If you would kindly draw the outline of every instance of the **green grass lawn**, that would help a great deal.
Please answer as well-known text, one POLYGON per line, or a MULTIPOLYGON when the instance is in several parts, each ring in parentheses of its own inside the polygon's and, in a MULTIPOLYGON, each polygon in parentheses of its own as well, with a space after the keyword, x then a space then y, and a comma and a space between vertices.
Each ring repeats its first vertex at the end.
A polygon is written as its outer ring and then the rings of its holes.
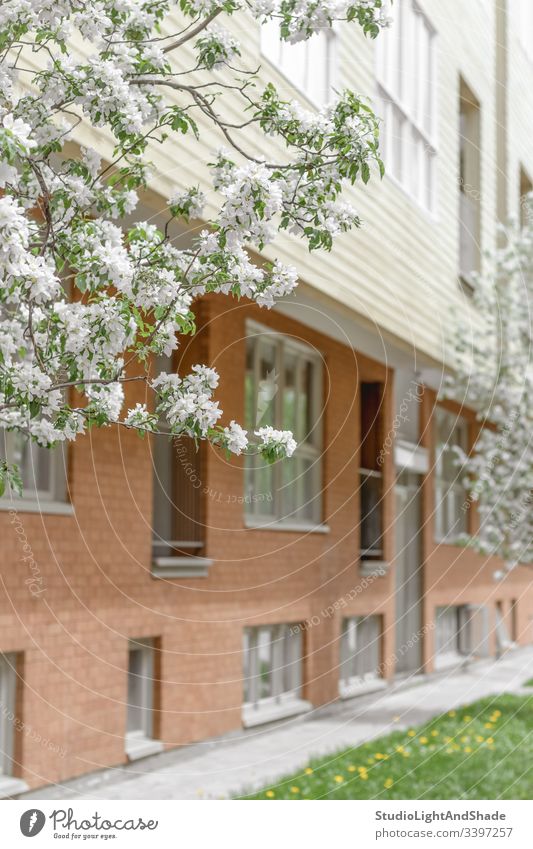
POLYGON ((524 682, 523 685, 525 687, 533 687, 533 678, 531 678, 524 682))
POLYGON ((312 760, 306 768, 256 793, 238 797, 253 799, 478 799, 533 799, 533 696, 515 696, 505 694, 484 699, 436 717, 429 723, 403 731, 394 732, 373 741, 328 757, 312 760))

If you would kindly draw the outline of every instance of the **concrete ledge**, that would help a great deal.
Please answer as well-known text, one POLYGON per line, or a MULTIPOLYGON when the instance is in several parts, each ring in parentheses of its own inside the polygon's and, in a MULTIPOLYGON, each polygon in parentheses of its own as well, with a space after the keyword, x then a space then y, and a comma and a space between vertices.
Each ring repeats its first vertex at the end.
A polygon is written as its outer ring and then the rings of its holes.
POLYGON ((387 688, 388 685, 386 680, 382 679, 376 679, 365 682, 339 686, 339 697, 343 700, 365 695, 387 688))
POLYGON ((248 728, 273 722, 283 719, 302 714, 312 710, 312 704, 306 700, 295 699, 294 700, 266 706, 261 706, 247 705, 243 707, 242 716, 244 728, 248 728))
POLYGON ((27 499, 14 499, 0 498, 0 511, 5 512, 10 511, 24 513, 33 513, 45 515, 61 515, 70 516, 74 515, 74 505, 68 502, 48 501, 44 500, 38 501, 27 499))
POLYGON ((378 576, 382 577, 386 576, 389 570, 390 566, 389 562, 385 561, 372 560, 363 558, 360 562, 359 570, 361 575, 365 577, 369 577, 378 576))
POLYGON ((191 556, 183 557, 159 557, 154 559, 151 573, 153 578, 163 578, 208 577, 209 569, 213 564, 213 559, 191 556))
POLYGON ((303 522, 278 521, 274 518, 269 518, 265 520, 256 519, 252 517, 245 517, 244 524, 246 528, 250 529, 302 533, 312 533, 327 534, 331 531, 329 525, 319 523, 303 522))
POLYGON ((126 753, 129 760, 133 761, 159 753, 163 751, 164 747, 162 741, 144 737, 132 737, 126 737, 126 753))
POLYGON ((9 776, 0 775, 0 798, 8 798, 26 792, 29 788, 27 783, 20 779, 9 776))

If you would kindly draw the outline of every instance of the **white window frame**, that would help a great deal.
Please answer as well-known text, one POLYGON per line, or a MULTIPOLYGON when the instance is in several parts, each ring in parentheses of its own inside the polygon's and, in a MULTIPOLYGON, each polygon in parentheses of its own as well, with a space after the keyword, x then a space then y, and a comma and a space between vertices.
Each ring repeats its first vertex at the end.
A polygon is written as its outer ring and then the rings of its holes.
POLYGON ((63 443, 53 448, 46 448, 39 445, 34 441, 17 432, 6 430, 0 427, 0 457, 4 457, 10 465, 14 464, 19 465, 17 458, 16 439, 27 439, 28 452, 25 467, 20 469, 21 476, 24 483, 21 495, 13 491, 6 491, 5 496, 0 499, 0 510, 11 509, 68 513, 72 512, 72 506, 67 500, 67 475, 66 471, 67 457, 67 447, 63 443), (48 469, 49 484, 47 488, 38 489, 36 479, 36 465, 42 457, 47 461, 48 469))
POLYGON ((489 618, 489 610, 486 605, 463 604, 439 607, 435 609, 435 626, 436 630, 435 641, 434 664, 435 669, 439 670, 466 663, 474 659, 488 656, 489 618), (439 633, 439 623, 445 623, 440 626, 448 629, 448 634, 444 646, 444 650, 440 650, 437 641, 443 632, 439 633))
POLYGON ((294 45, 287 41, 282 41, 279 35, 279 21, 272 19, 260 26, 260 53, 292 87, 305 96, 310 103, 316 107, 326 106, 331 100, 338 81, 338 34, 335 27, 324 28, 318 33, 313 35, 309 38, 294 45), (325 40, 325 64, 321 72, 324 77, 324 85, 320 87, 324 94, 318 97, 310 82, 311 78, 317 71, 312 52, 318 38, 325 40), (302 85, 295 79, 289 67, 288 57, 291 50, 299 49, 303 54, 304 73, 306 78, 302 85))
MULTIPOLYGON (((307 439, 299 439, 300 422, 298 418, 298 404, 295 436, 298 446, 292 458, 276 462, 272 466, 272 491, 270 501, 264 501, 268 494, 258 492, 259 487, 256 482, 260 475, 260 469, 255 468, 254 463, 263 462, 247 456, 245 481, 250 482, 251 492, 245 490, 244 504, 246 525, 251 527, 264 526, 292 529, 328 530, 322 523, 322 383, 323 377, 322 358, 313 348, 285 334, 274 331, 255 322, 246 322, 246 346, 253 345, 253 377, 254 397, 257 403, 260 382, 259 359, 262 345, 269 345, 275 348, 274 368, 277 382, 275 394, 272 400, 274 405, 274 427, 283 430, 284 366, 285 353, 297 358, 297 392, 302 383, 305 364, 311 363, 313 368, 313 378, 310 419, 313 424, 307 439), (287 485, 283 486, 283 464, 294 464, 300 458, 310 462, 313 490, 309 496, 305 493, 303 503, 297 504, 292 512, 285 516, 281 501, 287 485), (304 516, 306 505, 310 505, 311 516, 304 516), (271 505, 268 513, 260 508, 267 503, 271 505)), ((268 422, 256 420, 245 424, 252 432, 268 422)), ((249 377, 246 370, 245 381, 249 377)), ((296 485, 297 479, 291 485, 296 485)))
POLYGON ((311 705, 301 698, 303 679, 303 634, 300 624, 284 624, 262 625, 245 628, 243 632, 243 721, 245 728, 304 712, 310 709, 311 705), (260 696, 261 677, 259 652, 261 635, 266 635, 269 641, 270 657, 270 669, 269 674, 271 695, 267 696, 260 696))
POLYGON ((381 618, 379 614, 370 614, 366 616, 360 615, 343 618, 341 626, 339 681, 339 693, 342 698, 347 698, 383 688, 387 684, 383 678, 381 667, 382 629, 381 618), (355 640, 355 652, 349 644, 355 640), (364 632, 369 632, 371 637, 370 642, 366 641, 369 634, 364 632), (368 665, 376 668, 365 669, 368 665))
POLYGON ((446 479, 442 474, 443 458, 454 451, 454 447, 459 447, 466 453, 469 447, 468 421, 462 417, 438 405, 435 409, 434 429, 435 447, 434 491, 435 504, 434 515, 434 538, 436 542, 454 544, 459 536, 468 531, 467 512, 464 507, 467 496, 466 490, 461 480, 462 471, 459 465, 453 480, 446 479), (451 437, 447 443, 442 443, 439 438, 439 421, 447 421, 451 426, 451 437))
POLYGON ((163 745, 161 741, 154 739, 153 732, 154 663, 154 640, 150 638, 142 638, 140 639, 131 639, 128 644, 128 659, 126 697, 126 723, 125 748, 129 759, 134 760, 163 751, 163 745), (141 724, 139 728, 128 729, 130 708, 129 697, 130 663, 130 656, 133 651, 138 651, 141 655, 141 672, 139 676, 141 680, 141 705, 134 706, 141 711, 141 724))
POLYGON ((16 688, 16 654, 0 654, 0 739, 1 743, 0 754, 0 779, 12 776, 12 763, 14 744, 14 727, 16 688))
POLYGON ((383 108, 382 148, 386 174, 407 192, 410 198, 429 214, 434 215, 436 210, 437 108, 436 30, 415 0, 395 0, 394 5, 388 9, 394 21, 391 27, 380 35, 377 41, 377 97, 383 108), (424 39, 427 52, 424 59, 421 54, 424 39))
POLYGON ((512 14, 516 36, 529 61, 533 61, 533 5, 530 0, 512 0, 511 4, 512 8, 512 14))
POLYGON ((0 654, 0 798, 10 798, 29 789, 27 783, 21 779, 13 776, 15 735, 17 672, 17 655, 13 653, 0 654))

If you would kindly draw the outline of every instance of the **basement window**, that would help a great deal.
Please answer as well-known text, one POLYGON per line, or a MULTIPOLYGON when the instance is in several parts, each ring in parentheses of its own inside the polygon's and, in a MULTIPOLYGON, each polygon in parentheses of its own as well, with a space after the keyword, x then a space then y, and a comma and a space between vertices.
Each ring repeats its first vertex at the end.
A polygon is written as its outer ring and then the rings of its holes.
POLYGON ((154 738, 154 718, 153 713, 156 684, 154 680, 154 639, 136 639, 130 641, 128 653, 127 704, 126 753, 131 761, 160 752, 163 748, 162 742, 154 738))
POLYGON ((247 727, 272 721, 304 712, 310 709, 311 705, 302 699, 302 630, 299 624, 278 624, 244 629, 243 642, 243 667, 244 689, 243 724, 247 727))

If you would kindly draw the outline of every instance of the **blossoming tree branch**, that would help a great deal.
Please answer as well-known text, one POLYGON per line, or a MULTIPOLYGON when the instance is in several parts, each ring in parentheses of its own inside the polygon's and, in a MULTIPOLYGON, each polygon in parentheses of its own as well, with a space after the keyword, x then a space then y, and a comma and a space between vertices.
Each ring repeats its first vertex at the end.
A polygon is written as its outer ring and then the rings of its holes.
MULTIPOLYGON (((90 426, 114 423, 146 433, 160 430, 208 440, 234 453, 257 450, 269 461, 291 455, 296 447, 291 433, 261 427, 251 436, 237 423, 218 425, 222 413, 214 397, 219 375, 201 363, 184 376, 162 372, 154 376, 149 365, 158 354, 171 355, 182 334, 194 334, 193 301, 208 292, 245 297, 267 308, 296 287, 297 271, 279 261, 254 263, 248 251, 260 250, 284 229, 306 240, 310 249, 330 249, 334 235, 359 224, 355 211, 339 198, 344 184, 369 180, 372 164, 380 170, 377 120, 368 105, 351 91, 338 92, 328 106, 316 112, 283 100, 272 84, 260 85, 255 68, 242 67, 239 44, 221 22, 239 14, 243 29, 255 20, 277 20, 282 41, 306 40, 341 19, 358 25, 372 38, 386 22, 380 0, 180 0, 179 5, 166 0, 6 0, 0 8, 0 425, 47 446, 75 438, 90 426), (181 133, 190 136, 191 153, 207 121, 220 136, 225 148, 212 156, 212 185, 218 199, 216 216, 203 217, 205 199, 198 186, 180 186, 168 200, 168 223, 161 229, 142 220, 126 227, 149 180, 149 148, 181 133), (205 218, 205 228, 186 249, 177 249, 168 234, 173 220, 205 218), (124 410, 124 382, 144 379, 154 393, 154 403, 124 410), (97 151, 76 144, 79 127, 109 134, 113 155, 103 160, 97 151), (274 137, 283 155, 269 162, 261 154, 260 136, 274 137), (237 97, 243 117, 239 123, 224 118, 223 103, 237 97), (142 376, 130 374, 132 360, 142 365, 142 376)), ((0 457, 0 488, 17 484, 17 470, 0 457)))

